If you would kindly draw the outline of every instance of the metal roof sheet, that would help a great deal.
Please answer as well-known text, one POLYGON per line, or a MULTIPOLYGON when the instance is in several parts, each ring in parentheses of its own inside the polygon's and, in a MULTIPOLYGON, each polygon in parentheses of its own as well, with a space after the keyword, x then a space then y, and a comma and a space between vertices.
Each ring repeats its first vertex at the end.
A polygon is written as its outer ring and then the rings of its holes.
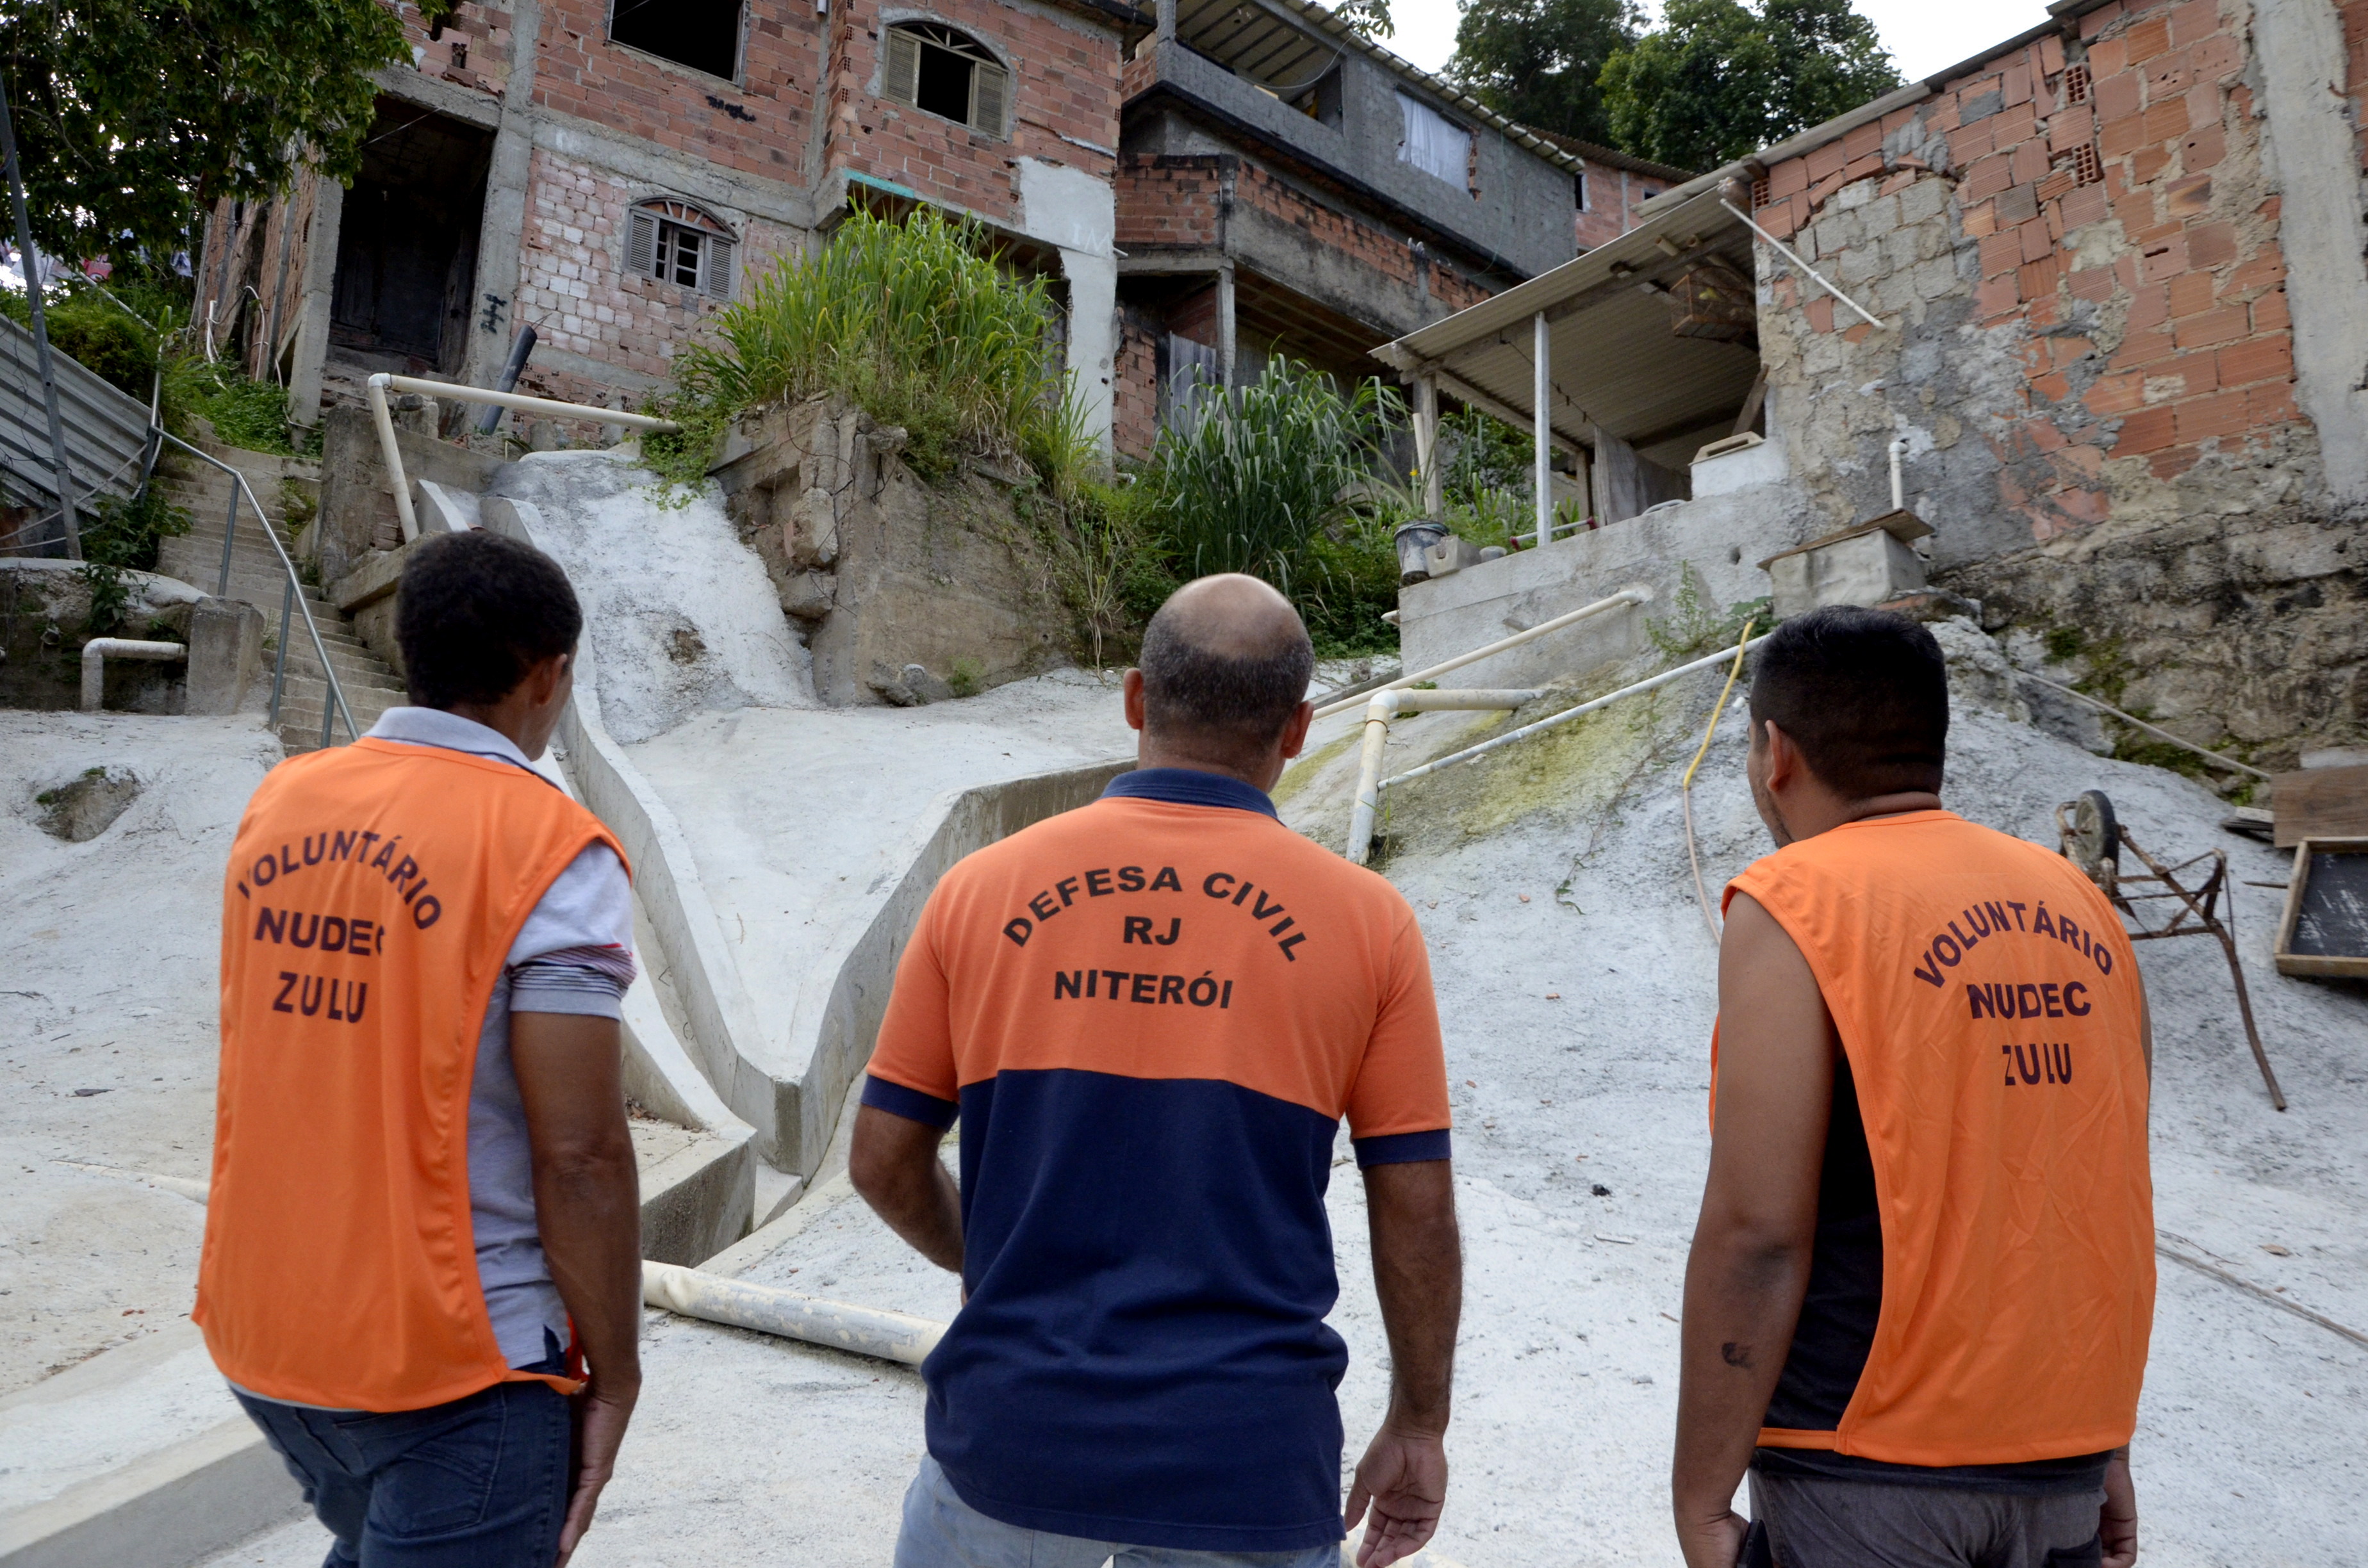
POLYGON ((1407 372, 1435 372, 1501 405, 1526 424, 1532 415, 1532 318, 1542 311, 1549 316, 1552 347, 1550 426, 1567 443, 1591 443, 1593 424, 1645 451, 1687 437, 1741 405, 1759 369, 1758 355, 1743 345, 1675 335, 1668 298, 1646 288, 1683 271, 1692 259, 1715 254, 1751 272, 1748 232, 1710 192, 1542 276, 1374 350, 1375 356, 1407 372))

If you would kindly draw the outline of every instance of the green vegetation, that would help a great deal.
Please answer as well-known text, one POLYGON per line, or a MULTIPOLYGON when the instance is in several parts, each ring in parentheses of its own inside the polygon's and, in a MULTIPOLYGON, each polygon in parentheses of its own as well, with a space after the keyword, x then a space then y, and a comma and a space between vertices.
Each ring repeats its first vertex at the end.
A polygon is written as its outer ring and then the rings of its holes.
POLYGON ((1777 142, 1895 90, 1901 81, 1871 21, 1854 12, 1850 0, 1760 0, 1756 8, 1734 0, 1668 0, 1659 27, 1607 60, 1600 81, 1613 138, 1619 146, 1639 156, 1684 168, 1708 170, 1777 142))
POLYGON ((1200 418, 1162 433, 1139 483, 1121 493, 1092 497, 1098 516, 1080 526, 1081 534, 1099 539, 1119 604, 1135 628, 1182 582, 1212 573, 1245 572, 1270 581, 1299 608, 1320 655, 1333 657, 1392 651, 1396 632, 1379 617, 1395 604, 1399 575, 1392 533, 1413 511, 1406 494, 1375 480, 1387 468, 1386 447, 1405 411, 1396 392, 1372 379, 1344 393, 1327 375, 1277 356, 1256 383, 1224 392, 1210 389, 1200 418))
POLYGON ((1690 561, 1681 561, 1679 586, 1671 597, 1669 618, 1646 617, 1647 634, 1656 649, 1673 664, 1736 645, 1741 640, 1745 625, 1750 622, 1755 635, 1770 631, 1776 623, 1770 598, 1763 597, 1722 608, 1705 597, 1701 578, 1690 561))
POLYGON ((1633 0, 1466 0, 1461 10, 1454 53, 1446 74, 1495 109, 1522 123, 1600 144, 1612 142, 1610 118, 1600 82, 1607 60, 1636 40, 1645 17, 1633 0))
POLYGON ((138 251, 158 258, 195 246, 196 218, 219 198, 261 199, 279 194, 308 165, 347 183, 359 173, 380 89, 369 73, 408 59, 397 9, 375 0, 46 0, 0 7, 0 66, 5 72, 36 244, 52 255, 77 258, 110 253, 120 263, 138 251))
MULTIPOLYGON (((251 381, 232 362, 207 359, 188 333, 190 282, 176 278, 152 278, 120 273, 103 285, 74 277, 52 287, 44 299, 44 324, 53 348, 84 365, 144 405, 156 394, 165 428, 190 439, 198 417, 211 424, 218 439, 234 447, 281 455, 297 455, 290 436, 284 389, 268 381, 251 381)), ((29 310, 22 291, 0 289, 0 312, 29 326, 29 310)))
POLYGON ((652 408, 686 426, 681 436, 649 437, 646 459, 671 485, 698 483, 718 435, 742 412, 827 392, 842 395, 882 425, 902 426, 908 434, 905 460, 925 477, 940 480, 955 472, 965 455, 1025 460, 1055 491, 1074 482, 1085 451, 1081 415, 1069 404, 1048 330, 1057 314, 1042 278, 1023 278, 992 259, 985 230, 925 208, 900 221, 855 211, 817 254, 787 256, 750 286, 746 299, 711 318, 712 339, 688 347, 676 359, 676 388, 652 408))
POLYGON ((107 636, 120 627, 131 596, 123 575, 126 571, 154 569, 162 540, 189 531, 189 514, 167 503, 158 490, 149 486, 129 500, 112 497, 102 498, 80 525, 84 563, 77 573, 91 595, 91 609, 85 629, 89 636, 107 636))
POLYGON ((1873 26, 1846 0, 1670 0, 1654 28, 1633 0, 1471 0, 1463 6, 1449 74, 1490 106, 1523 123, 1684 169, 1709 170, 1855 108, 1900 85, 1873 26))

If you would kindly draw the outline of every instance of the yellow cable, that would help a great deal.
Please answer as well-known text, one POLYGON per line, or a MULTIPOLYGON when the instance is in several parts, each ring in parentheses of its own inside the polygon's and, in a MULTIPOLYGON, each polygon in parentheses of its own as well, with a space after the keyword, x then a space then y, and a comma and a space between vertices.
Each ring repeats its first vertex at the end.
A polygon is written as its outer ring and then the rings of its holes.
POLYGON ((1756 623, 1756 617, 1747 620, 1739 639, 1733 665, 1711 717, 1702 742, 1683 778, 1680 794, 1689 858, 1702 914, 1714 941, 1721 937, 1720 925, 1712 911, 1701 870, 1691 807, 1691 785, 1695 773, 1707 752, 1737 676, 1756 623))
POLYGON ((1680 790, 1690 790, 1692 778, 1706 753, 1725 704, 1736 681, 1756 620, 1756 616, 1745 623, 1729 675, 1715 706, 1701 746, 1684 776, 1680 790))

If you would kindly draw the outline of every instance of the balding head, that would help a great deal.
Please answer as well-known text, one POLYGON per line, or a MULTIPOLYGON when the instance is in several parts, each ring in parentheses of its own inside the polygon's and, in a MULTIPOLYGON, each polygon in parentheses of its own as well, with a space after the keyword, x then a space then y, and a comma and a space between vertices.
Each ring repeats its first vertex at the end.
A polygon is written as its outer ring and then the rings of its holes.
POLYGON ((1145 633, 1141 658, 1145 736, 1166 750, 1233 770, 1270 752, 1303 700, 1314 667, 1312 643, 1297 612, 1276 589, 1253 576, 1223 574, 1195 580, 1176 592, 1154 617, 1145 633))

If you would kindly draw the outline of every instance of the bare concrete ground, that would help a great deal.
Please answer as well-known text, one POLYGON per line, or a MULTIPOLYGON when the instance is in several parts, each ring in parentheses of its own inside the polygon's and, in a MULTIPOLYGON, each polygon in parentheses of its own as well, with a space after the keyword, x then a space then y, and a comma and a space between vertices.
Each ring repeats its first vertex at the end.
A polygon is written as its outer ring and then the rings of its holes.
MULTIPOLYGON (((1713 945, 1694 903, 1674 788, 1709 703, 1687 693, 1639 721, 1579 726, 1569 748, 1395 804, 1401 846, 1383 867, 1413 901, 1431 941, 1448 1041, 1469 1280, 1450 1456, 1456 1468, 1439 1555, 1471 1567, 1674 1562, 1666 1503, 1682 1266, 1703 1170, 1713 945)), ((2357 1220, 2368 1193, 2368 1000, 2354 990, 2275 977, 2268 955, 2274 892, 2240 889, 2239 932, 2263 1029, 2294 1108, 2272 1111, 2245 1049, 2217 944, 2195 939, 2141 945, 2159 1040, 2154 1153, 2161 1228, 2185 1251, 2351 1326, 2368 1328, 2368 1256, 2357 1220)), ((609 1504, 578 1562, 665 1568, 715 1562, 881 1563, 888 1560, 900 1494, 920 1452, 921 1388, 910 1371, 656 1315, 645 1343, 650 1391, 609 1504)), ((2353 1504, 2368 1477, 2368 1349, 2239 1290, 2166 1260, 2135 1458, 2147 1562, 2195 1568, 2336 1568, 2359 1562, 2353 1504)), ((1991 714, 1961 710, 1951 801, 1975 821, 2052 844, 2054 803, 2102 786, 2146 847, 2175 858, 2221 846, 2244 879, 2281 879, 2285 857, 2219 831, 2220 803, 2177 776, 2100 759, 1991 714)), ((748 1276, 833 1297, 942 1316, 956 1305, 951 1281, 914 1258, 853 1200, 819 1214, 748 1276)), ((1333 1317, 1354 1358, 1341 1393, 1351 1460, 1380 1414, 1387 1376, 1353 1166, 1340 1163, 1331 1195, 1343 1295, 1333 1317)), ((1741 726, 1729 724, 1704 766, 1696 807, 1713 890, 1766 847, 1741 781, 1741 726)), ((288 1567, 318 1560, 318 1528, 298 1524, 218 1561, 288 1567)), ((1296 793, 1288 815, 1310 823, 1340 804, 1326 785, 1296 793)))
POLYGON ((186 1198, 119 1171, 203 1183, 209 1173, 212 1131, 221 875, 241 808, 281 749, 259 720, 0 711, 0 1062, 9 1091, 0 1105, 0 1394, 187 1316, 204 1211, 186 1198), (131 772, 143 790, 105 833, 77 845, 44 833, 34 796, 68 783, 93 767, 131 772))

